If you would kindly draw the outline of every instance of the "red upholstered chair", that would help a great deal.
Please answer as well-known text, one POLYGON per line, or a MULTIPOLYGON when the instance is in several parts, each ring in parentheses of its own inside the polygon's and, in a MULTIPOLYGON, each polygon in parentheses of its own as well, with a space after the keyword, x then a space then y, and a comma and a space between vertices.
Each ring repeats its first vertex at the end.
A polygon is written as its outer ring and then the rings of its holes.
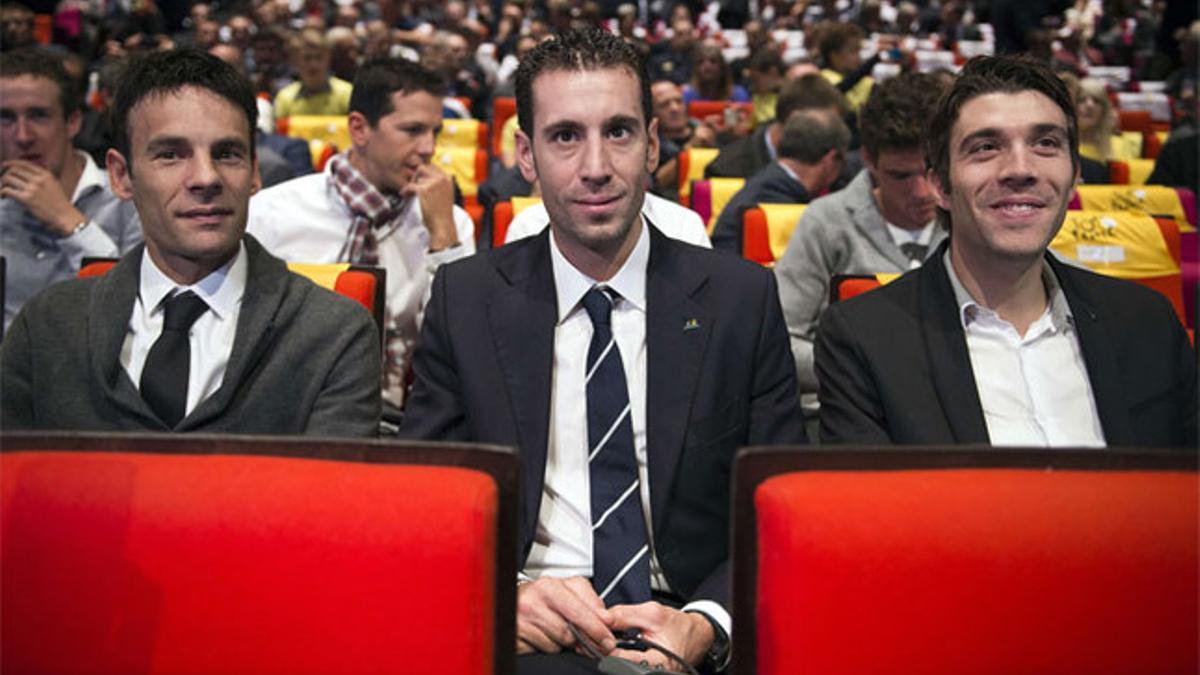
POLYGON ((832 277, 830 285, 830 303, 848 299, 875 289, 890 282, 899 276, 899 274, 889 273, 878 273, 876 274, 839 274, 832 277))
POLYGON ((1197 605, 1200 594, 1200 483, 1195 452, 1107 450, 1009 450, 996 448, 837 450, 758 448, 742 452, 736 464, 734 502, 734 666, 738 675, 888 673, 998 675, 1002 673, 1174 674, 1199 672, 1200 644, 1197 605))
POLYGON ((0 445, 0 585, 0 670, 6 673, 320 673, 357 672, 426 673, 511 673, 514 667, 516 456, 506 449, 479 446, 241 437, 5 434, 0 445))
MULTIPOLYGON (((315 264, 305 263, 288 263, 289 270, 308 278, 318 285, 355 300, 371 313, 381 336, 383 335, 386 297, 386 272, 384 268, 344 263, 315 264)), ((104 275, 117 263, 117 259, 84 257, 78 278, 84 278, 104 275)))
POLYGON ((500 158, 502 153, 501 140, 501 133, 504 125, 508 118, 516 114, 516 101, 514 97, 495 97, 493 104, 493 110, 491 128, 490 150, 492 158, 500 158))

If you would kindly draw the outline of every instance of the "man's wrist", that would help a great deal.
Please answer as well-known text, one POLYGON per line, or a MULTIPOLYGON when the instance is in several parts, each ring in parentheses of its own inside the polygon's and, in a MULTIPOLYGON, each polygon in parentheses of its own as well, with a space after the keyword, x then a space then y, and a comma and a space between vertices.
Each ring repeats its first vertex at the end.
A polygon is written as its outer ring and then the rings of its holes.
POLYGON ((685 610, 687 614, 695 615, 703 619, 711 628, 713 638, 706 652, 705 659, 716 671, 722 671, 728 666, 731 655, 731 639, 717 620, 703 611, 695 610, 685 610))

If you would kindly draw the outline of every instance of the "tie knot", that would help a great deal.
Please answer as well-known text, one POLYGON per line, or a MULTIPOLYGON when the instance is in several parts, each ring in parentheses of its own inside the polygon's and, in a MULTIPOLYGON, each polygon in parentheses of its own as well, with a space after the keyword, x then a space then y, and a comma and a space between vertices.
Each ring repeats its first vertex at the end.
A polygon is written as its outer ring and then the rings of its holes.
POLYGON ((175 294, 167 300, 164 309, 163 331, 188 331, 192 325, 208 308, 206 302, 191 291, 175 294))
POLYGON ((615 292, 607 288, 594 287, 584 295, 582 302, 594 326, 599 325, 610 326, 612 308, 615 301, 615 292))
POLYGON ((918 262, 923 261, 928 251, 927 245, 914 242, 906 242, 900 246, 901 249, 909 259, 918 262))

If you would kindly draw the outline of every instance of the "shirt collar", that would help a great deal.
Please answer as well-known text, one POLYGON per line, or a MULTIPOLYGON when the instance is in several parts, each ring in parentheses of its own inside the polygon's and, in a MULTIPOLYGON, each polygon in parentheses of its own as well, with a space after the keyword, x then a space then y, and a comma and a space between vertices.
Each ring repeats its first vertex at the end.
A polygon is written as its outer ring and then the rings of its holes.
POLYGON ((886 226, 893 241, 899 246, 905 243, 915 243, 927 245, 931 242, 934 228, 934 222, 931 222, 922 228, 914 230, 904 229, 885 221, 886 226))
MULTIPOLYGON (((1073 316, 1061 286, 1047 260, 1043 257, 1041 277, 1049 300, 1047 311, 1050 317, 1051 324, 1057 332, 1073 326, 1073 316)), ((957 275, 951 263, 951 248, 947 246, 942 259, 954 292, 960 321, 964 329, 982 315, 998 316, 994 311, 976 302, 971 296, 957 275)))
POLYGON ((192 291, 206 302, 210 309, 221 319, 231 316, 242 300, 248 276, 248 264, 244 244, 239 242, 239 249, 233 259, 191 286, 180 286, 164 274, 153 261, 147 252, 143 252, 140 273, 139 293, 144 307, 148 307, 151 314, 161 311, 165 299, 176 291, 192 291))
POLYGON ((75 153, 84 160, 84 166, 71 199, 72 205, 87 194, 97 189, 102 189, 107 186, 107 174, 99 168, 90 155, 76 149, 75 153))
POLYGON ((553 232, 549 233, 552 265, 555 282, 560 325, 579 305, 583 296, 592 288, 598 285, 609 287, 618 293, 624 301, 645 313, 646 270, 649 258, 649 223, 642 217, 638 240, 626 261, 614 276, 606 282, 599 282, 582 273, 567 260, 557 245, 553 232))

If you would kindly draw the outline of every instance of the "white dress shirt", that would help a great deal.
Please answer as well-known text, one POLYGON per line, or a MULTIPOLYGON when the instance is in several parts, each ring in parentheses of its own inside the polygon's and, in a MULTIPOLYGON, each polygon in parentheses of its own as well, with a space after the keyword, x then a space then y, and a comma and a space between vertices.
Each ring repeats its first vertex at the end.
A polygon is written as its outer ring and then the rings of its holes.
MULTIPOLYGON (((668 200, 646 192, 642 210, 643 216, 656 226, 664 235, 687 243, 706 248, 712 247, 705 225, 697 212, 668 200)), ((538 203, 523 210, 513 218, 505 237, 505 244, 538 234, 549 225, 549 216, 543 203, 538 203)))
POLYGON ((1080 347, 1073 317, 1063 292, 1048 263, 1043 262, 1042 277, 1048 300, 1045 312, 1030 325, 1023 336, 1009 323, 992 310, 977 303, 968 293, 954 271, 948 249, 943 258, 955 295, 991 444, 997 446, 1066 447, 1102 447, 1106 445, 1092 389, 1080 347))
MULTIPOLYGON (((585 371, 586 357, 593 331, 592 323, 580 300, 593 286, 607 286, 621 295, 614 305, 611 322, 613 335, 620 353, 628 387, 643 516, 649 540, 651 583, 653 590, 670 591, 656 554, 651 520, 646 427, 646 276, 650 245, 648 229, 643 225, 635 247, 621 269, 608 282, 600 283, 586 276, 567 261, 552 235, 550 248, 557 298, 559 320, 555 332, 549 435, 543 491, 534 541, 523 571, 524 578, 592 576, 592 530, 585 371)), ((701 611, 720 623, 728 636, 732 634, 729 614, 716 601, 700 600, 687 604, 683 609, 701 611)))
POLYGON ((238 252, 231 261, 193 285, 179 286, 165 275, 145 251, 142 256, 139 289, 120 356, 120 362, 139 391, 142 372, 149 351, 162 332, 165 300, 179 292, 191 291, 204 300, 209 307, 194 323, 189 332, 190 355, 187 399, 185 417, 200 403, 220 388, 233 347, 241 304, 246 286, 248 265, 244 245, 240 243, 238 252))
MULTIPOLYGON (((387 332, 400 336, 400 349, 393 362, 386 364, 383 397, 389 403, 399 408, 403 403, 405 377, 417 339, 434 272, 443 263, 468 256, 475 252, 474 225, 467 213, 456 205, 453 215, 460 245, 436 252, 429 252, 429 230, 425 227, 418 198, 409 198, 403 205, 401 215, 393 225, 376 231, 380 266, 387 270, 385 321, 387 332)), ((354 216, 336 191, 328 168, 323 172, 294 179, 260 192, 251 199, 248 230, 269 252, 288 261, 311 263, 337 263, 347 237, 354 216)))

